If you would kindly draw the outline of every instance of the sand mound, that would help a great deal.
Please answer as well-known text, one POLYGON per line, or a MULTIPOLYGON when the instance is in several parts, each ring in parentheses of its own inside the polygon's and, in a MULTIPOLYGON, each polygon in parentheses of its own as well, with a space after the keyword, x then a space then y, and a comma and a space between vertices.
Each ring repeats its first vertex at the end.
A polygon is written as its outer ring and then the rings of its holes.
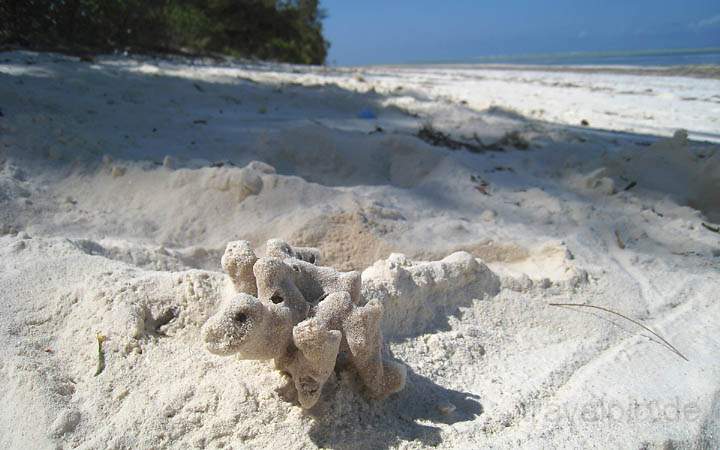
MULTIPOLYGON (((514 243, 499 242, 487 239, 482 241, 475 243, 458 246, 453 248, 451 252, 467 252, 486 263, 502 262, 509 263, 519 261, 528 258, 530 254, 529 250, 514 243)), ((438 252, 423 252, 415 257, 425 259, 439 259, 443 256, 438 252)))
POLYGON ((337 268, 344 271, 351 270, 360 270, 368 266, 383 256, 391 252, 392 246, 377 235, 377 228, 371 225, 367 216, 360 212, 346 212, 319 217, 310 221, 301 228, 293 233, 289 240, 299 246, 306 246, 319 248, 323 257, 323 263, 337 268))
POLYGON ((384 335, 390 338, 400 338, 448 328, 447 321, 449 316, 457 314, 459 306, 468 306, 473 300, 495 295, 499 291, 500 283, 498 277, 483 264, 465 252, 456 252, 437 262, 414 262, 400 254, 392 254, 387 260, 380 260, 363 272, 363 295, 369 299, 375 298, 380 300, 384 307, 384 314, 382 327, 384 335))
MULTIPOLYGON (((221 446, 223 442, 241 442, 254 446, 275 445, 281 424, 291 421, 295 430, 309 429, 308 434, 294 432, 295 446, 309 439, 319 444, 338 437, 326 427, 328 422, 343 421, 350 429, 365 420, 376 424, 379 416, 403 429, 396 412, 445 421, 437 407, 451 403, 463 409, 463 417, 470 418, 481 411, 479 404, 456 392, 441 388, 413 373, 407 391, 387 405, 370 403, 357 392, 357 380, 344 373, 329 383, 328 393, 310 418, 302 416, 299 410, 282 401, 273 391, 283 383, 280 376, 263 363, 216 357, 206 352, 199 337, 200 328, 223 296, 231 293, 224 273, 194 270, 174 272, 144 270, 95 253, 98 244, 92 242, 7 236, 0 238, 0 258, 13 257, 15 267, 0 278, 0 288, 13 298, 24 291, 25 303, 15 311, 3 337, 10 355, 3 364, 4 404, 26 403, 41 425, 37 427, 4 408, 4 447, 61 445, 116 448, 172 446, 221 446), (99 369, 97 334, 104 336, 102 365, 99 369), (426 398, 409 409, 403 404, 417 394, 426 398)), ((384 303, 386 321, 383 327, 394 337, 415 336, 430 330, 447 327, 447 315, 457 314, 457 306, 469 305, 473 299, 496 294, 500 283, 493 273, 467 253, 457 253, 437 262, 418 263, 396 254, 363 272, 363 293, 384 303)), ((397 431, 385 424, 374 440, 391 442, 397 439, 397 431)), ((418 433, 417 424, 408 430, 418 433)))
POLYGON ((588 273, 573 263, 574 256, 564 245, 556 243, 548 243, 528 250, 525 257, 488 263, 490 267, 500 275, 502 275, 503 285, 511 289, 519 291, 527 290, 534 285, 544 288, 555 286, 572 289, 588 282, 588 273))
POLYGON ((574 257, 565 245, 555 242, 551 242, 528 248, 513 243, 485 240, 477 243, 456 247, 453 251, 467 252, 488 265, 499 277, 503 286, 516 291, 526 291, 536 286, 540 288, 547 288, 553 286, 571 289, 588 282, 588 275, 586 271, 576 266, 573 262, 574 257))
POLYGON ((108 239, 97 241, 86 239, 74 239, 73 242, 82 250, 91 255, 99 255, 110 259, 124 262, 130 265, 152 270, 178 271, 191 268, 218 268, 218 261, 222 253, 220 249, 213 249, 209 250, 203 247, 194 247, 169 249, 163 246, 154 246, 135 243, 122 240, 108 239))
POLYGON ((688 141, 687 132, 679 129, 672 138, 662 139, 647 147, 625 149, 618 154, 608 154, 608 174, 619 180, 615 183, 623 187, 634 181, 639 188, 652 190, 672 195, 682 204, 686 204, 703 212, 711 221, 720 222, 720 152, 713 146, 699 146, 688 141), (652 171, 647 170, 652 167, 652 171))
POLYGON ((400 135, 387 135, 379 134, 370 136, 336 129, 331 130, 316 124, 312 124, 261 136, 255 145, 260 158, 277 168, 279 173, 297 175, 308 181, 333 186, 345 186, 389 184, 404 188, 411 188, 422 184, 432 178, 433 173, 444 158, 444 150, 426 145, 413 137, 400 135))

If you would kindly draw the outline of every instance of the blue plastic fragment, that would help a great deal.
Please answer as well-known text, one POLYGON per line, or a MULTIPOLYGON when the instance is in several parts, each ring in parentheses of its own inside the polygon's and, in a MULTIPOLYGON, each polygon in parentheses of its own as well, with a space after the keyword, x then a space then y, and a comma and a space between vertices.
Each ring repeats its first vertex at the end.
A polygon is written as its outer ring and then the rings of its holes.
POLYGON ((358 114, 358 118, 365 119, 376 119, 377 117, 375 113, 372 109, 368 108, 363 108, 358 114))

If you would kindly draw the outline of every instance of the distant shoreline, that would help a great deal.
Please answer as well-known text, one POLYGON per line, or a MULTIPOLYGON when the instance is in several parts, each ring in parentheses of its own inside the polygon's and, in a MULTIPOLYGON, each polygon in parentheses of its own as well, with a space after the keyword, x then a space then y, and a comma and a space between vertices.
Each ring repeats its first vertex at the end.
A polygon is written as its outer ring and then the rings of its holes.
POLYGON ((597 73, 606 73, 624 75, 637 75, 683 77, 710 79, 720 79, 720 65, 716 64, 702 65, 672 66, 643 66, 621 65, 571 65, 510 64, 506 63, 499 64, 479 63, 436 63, 434 64, 399 64, 367 66, 378 68, 421 68, 425 69, 436 68, 446 68, 472 70, 524 71, 545 72, 568 72, 592 74, 597 73))
POLYGON ((445 59, 408 61, 407 64, 514 64, 539 65, 612 65, 653 66, 720 65, 720 47, 705 47, 699 48, 663 49, 617 51, 581 51, 550 53, 539 53, 499 55, 470 57, 461 59, 445 59))
POLYGON ((550 72, 609 73, 670 76, 686 76, 704 78, 720 78, 720 47, 708 47, 706 48, 664 49, 629 51, 603 51, 484 56, 457 60, 413 61, 405 63, 371 65, 385 67, 451 67, 456 69, 521 70, 529 70, 550 72))

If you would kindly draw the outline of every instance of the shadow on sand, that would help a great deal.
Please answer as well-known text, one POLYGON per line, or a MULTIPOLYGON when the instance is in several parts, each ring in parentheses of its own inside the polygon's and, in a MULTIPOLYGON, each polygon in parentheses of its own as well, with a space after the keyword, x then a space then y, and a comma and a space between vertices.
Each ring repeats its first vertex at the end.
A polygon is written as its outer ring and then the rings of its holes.
MULTIPOLYGON (((353 381, 345 380, 326 386, 325 400, 308 413, 315 419, 308 433, 311 440, 320 447, 339 449, 373 449, 386 448, 396 445, 402 441, 414 441, 424 447, 433 447, 442 443, 442 429, 439 424, 451 425, 459 422, 472 421, 484 411, 477 395, 446 388, 408 369, 407 383, 404 390, 381 402, 367 400, 353 387, 343 385, 353 381)), ((345 379, 346 372, 340 377, 345 379)))

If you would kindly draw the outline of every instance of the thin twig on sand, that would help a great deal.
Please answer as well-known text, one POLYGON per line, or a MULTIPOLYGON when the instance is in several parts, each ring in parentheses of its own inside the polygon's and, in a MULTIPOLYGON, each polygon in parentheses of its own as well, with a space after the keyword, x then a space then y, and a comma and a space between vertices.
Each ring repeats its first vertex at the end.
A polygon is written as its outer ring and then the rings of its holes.
POLYGON ((622 314, 601 306, 573 303, 549 303, 550 306, 567 307, 581 307, 598 309, 621 317, 633 323, 654 335, 658 338, 673 352, 684 360, 689 362, 689 359, 686 357, 676 348, 665 339, 651 329, 639 322, 622 314))
POLYGON ((707 229, 716 233, 720 233, 720 227, 714 227, 704 222, 701 222, 702 226, 707 229))
POLYGON ((618 230, 616 229, 614 232, 616 238, 616 242, 619 248, 621 249, 625 249, 626 246, 618 230))

